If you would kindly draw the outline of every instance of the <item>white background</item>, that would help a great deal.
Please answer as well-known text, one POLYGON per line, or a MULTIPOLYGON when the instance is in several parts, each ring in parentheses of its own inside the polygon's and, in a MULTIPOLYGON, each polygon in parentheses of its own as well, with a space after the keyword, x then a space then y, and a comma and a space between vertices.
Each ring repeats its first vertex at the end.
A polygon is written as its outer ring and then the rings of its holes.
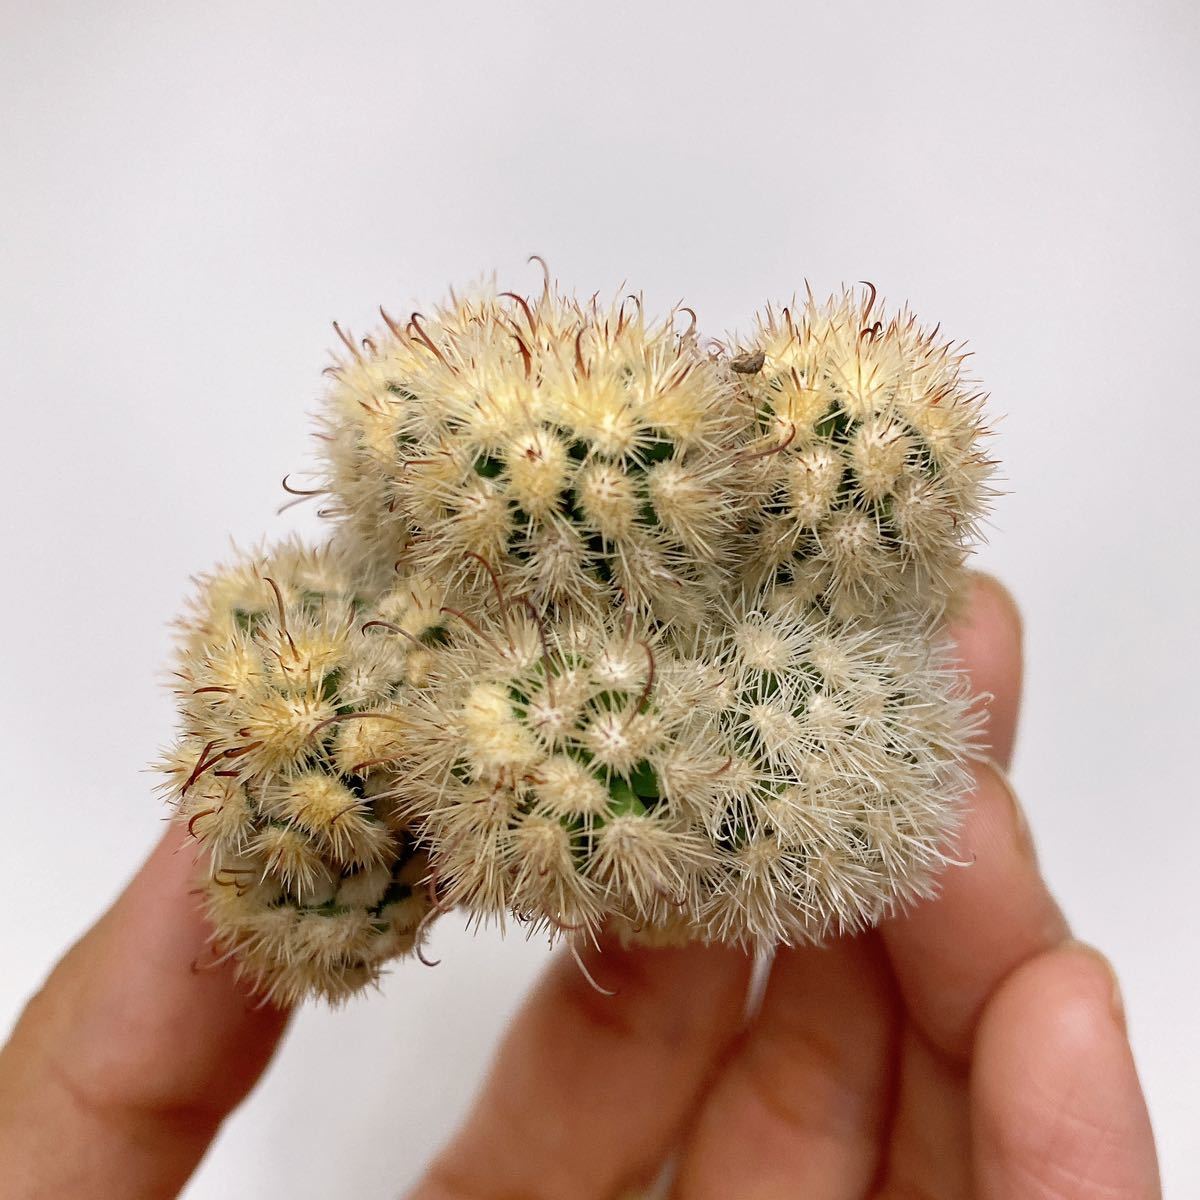
MULTIPOLYGON (((1098 942, 1119 966, 1171 1197, 1200 1196, 1197 991, 1196 866, 1198 370, 1200 19, 1189 1, 877 4, 267 3, 5 3, 0 52, 0 385, 5 496, 0 504, 0 722, 4 738, 0 871, 5 909, 0 1028, 157 838, 162 814, 143 767, 171 731, 171 706, 159 683, 187 577, 243 542, 317 524, 301 511, 275 517, 283 473, 310 464, 308 432, 335 317, 364 333, 379 301, 398 313, 495 268, 506 288, 536 289, 538 251, 568 287, 609 292, 626 279, 659 307, 684 297, 713 334, 745 322, 760 301, 867 278, 972 346, 998 415, 1007 489, 981 562, 1008 580, 1027 612, 1028 694, 1016 772, 1049 876, 1080 936, 1098 942)), ((441 967, 403 966, 380 995, 340 1013, 305 1011, 264 1083, 223 1135, 187 1194, 191 1200, 394 1196, 456 1121, 505 1020, 545 957, 541 946, 468 939, 443 924, 433 942, 441 967)))

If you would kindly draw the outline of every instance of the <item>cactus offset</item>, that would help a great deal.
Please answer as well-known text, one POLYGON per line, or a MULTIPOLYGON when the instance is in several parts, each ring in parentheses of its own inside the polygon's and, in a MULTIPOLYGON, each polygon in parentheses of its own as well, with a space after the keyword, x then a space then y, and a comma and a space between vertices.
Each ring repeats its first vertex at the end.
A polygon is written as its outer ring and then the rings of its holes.
POLYGON ((805 602, 818 602, 838 615, 871 618, 891 607, 938 615, 953 603, 961 588, 965 560, 990 496, 991 464, 982 451, 982 398, 962 376, 963 351, 920 327, 912 315, 902 311, 883 321, 873 287, 865 298, 848 293, 819 305, 810 295, 803 305, 762 313, 753 334, 729 347, 731 371, 754 410, 761 443, 744 498, 751 538, 744 578, 749 586, 785 585, 805 602), (756 371, 737 370, 749 358, 756 371))
MULTIPOLYGON (((283 1002, 314 992, 335 1000, 377 977, 382 962, 416 947, 421 924, 430 912, 425 857, 412 832, 396 821, 385 766, 405 751, 404 701, 425 652, 406 638, 367 636, 370 616, 332 555, 291 543, 262 555, 248 556, 202 581, 199 597, 184 621, 176 684, 182 718, 181 736, 162 763, 180 818, 207 852, 206 902, 219 948, 232 953, 258 986, 283 1002)), ((380 607, 408 624, 418 642, 441 618, 437 611, 406 597, 407 614, 386 598, 380 607)))

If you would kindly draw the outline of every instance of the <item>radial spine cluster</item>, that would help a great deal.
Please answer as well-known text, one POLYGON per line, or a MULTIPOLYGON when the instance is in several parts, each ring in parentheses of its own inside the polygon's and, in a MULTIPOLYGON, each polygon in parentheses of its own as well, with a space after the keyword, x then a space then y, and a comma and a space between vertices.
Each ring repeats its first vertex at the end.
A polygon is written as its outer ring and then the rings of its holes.
POLYGON ((482 289, 356 341, 345 331, 321 422, 323 512, 335 525, 323 548, 287 542, 204 576, 182 621, 176 676, 181 733, 160 764, 179 819, 203 849, 205 899, 219 956, 232 956, 260 991, 286 1004, 314 994, 336 1001, 377 980, 387 960, 420 949, 430 923, 445 911, 579 941, 611 928, 628 941, 796 944, 863 928, 906 902, 932 895, 957 825, 977 719, 939 631, 964 589, 965 561, 992 492, 981 397, 963 375, 964 354, 902 312, 887 318, 874 289, 763 310, 749 335, 703 341, 687 308, 653 320, 635 296, 607 305, 564 296, 547 280, 539 297, 482 289))

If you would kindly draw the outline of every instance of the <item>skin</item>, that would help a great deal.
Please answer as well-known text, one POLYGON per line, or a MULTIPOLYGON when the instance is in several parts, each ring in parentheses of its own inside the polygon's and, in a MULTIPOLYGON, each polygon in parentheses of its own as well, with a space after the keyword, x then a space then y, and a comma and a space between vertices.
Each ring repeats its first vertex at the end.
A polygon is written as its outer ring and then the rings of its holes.
MULTIPOLYGON (((773 1200, 777 1197, 1019 1200, 1147 1199, 1161 1196, 1153 1137, 1128 1041, 1116 976, 1099 952, 1074 940, 1040 873, 1027 825, 1004 773, 1014 745, 1022 668, 1020 619, 1010 598, 994 580, 977 577, 968 614, 954 633, 977 692, 990 694, 987 735, 995 761, 981 764, 957 856, 971 866, 947 872, 942 897, 857 938, 779 953, 756 1015, 742 1019, 750 965, 743 955, 723 949, 625 950, 611 944, 587 956, 588 970, 618 997, 592 991, 571 959, 560 957, 513 1022, 473 1111, 408 1200, 621 1200, 635 1195, 674 1157, 673 1197, 690 1200, 773 1200)), ((195 973, 208 933, 188 891, 192 858, 169 833, 117 902, 63 959, 24 1012, 0 1058, 0 1198, 147 1200, 177 1195, 226 1117, 254 1086, 284 1034, 288 1015, 247 998, 228 967, 195 973)))

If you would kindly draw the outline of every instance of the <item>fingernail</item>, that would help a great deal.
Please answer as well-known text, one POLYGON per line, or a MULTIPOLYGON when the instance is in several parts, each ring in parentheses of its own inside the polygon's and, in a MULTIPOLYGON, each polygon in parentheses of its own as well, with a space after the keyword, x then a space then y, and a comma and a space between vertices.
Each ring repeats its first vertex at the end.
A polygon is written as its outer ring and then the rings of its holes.
POLYGON ((1113 1016, 1122 1030, 1127 1030, 1127 1018, 1120 983, 1114 967, 1108 958, 1094 946, 1076 939, 1069 939, 1063 946, 1087 955, 1103 967, 1110 981, 1110 1002, 1113 1016))
POLYGON ((1037 859, 1036 849, 1026 815, 1006 772, 997 761, 986 756, 982 761, 984 766, 989 769, 1002 788, 1009 801, 1013 816, 1015 841, 1036 863, 1037 859))

